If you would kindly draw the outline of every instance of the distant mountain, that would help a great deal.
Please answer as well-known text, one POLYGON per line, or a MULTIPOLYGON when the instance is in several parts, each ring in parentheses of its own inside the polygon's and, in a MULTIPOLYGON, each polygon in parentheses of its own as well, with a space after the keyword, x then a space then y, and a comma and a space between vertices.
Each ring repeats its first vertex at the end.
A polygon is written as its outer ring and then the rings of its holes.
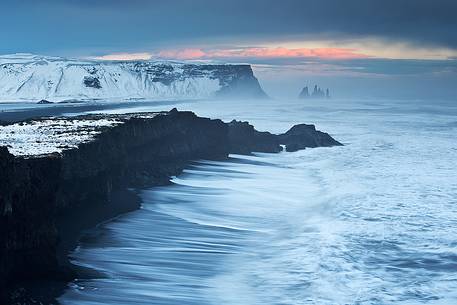
POLYGON ((326 98, 330 98, 330 92, 328 88, 325 91, 321 88, 316 85, 315 85, 312 93, 309 92, 308 86, 305 86, 300 93, 299 96, 300 99, 315 98, 321 99, 326 98))
POLYGON ((67 100, 91 100, 95 99, 112 100, 143 99, 194 99, 220 97, 227 98, 233 97, 256 98, 262 98, 266 96, 252 70, 251 65, 201 64, 168 61, 112 61, 80 60, 25 54, 10 55, 0 56, 0 101, 31 101, 48 100, 52 102, 67 100))

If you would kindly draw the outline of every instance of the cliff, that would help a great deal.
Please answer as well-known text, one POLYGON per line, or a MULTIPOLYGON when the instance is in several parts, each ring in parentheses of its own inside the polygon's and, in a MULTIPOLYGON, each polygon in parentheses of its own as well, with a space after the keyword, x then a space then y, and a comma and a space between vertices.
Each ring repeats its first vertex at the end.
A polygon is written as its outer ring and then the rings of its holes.
POLYGON ((325 137, 313 128, 298 127, 282 135, 276 135, 266 132, 259 132, 246 122, 233 121, 229 123, 195 116, 192 112, 180 112, 174 109, 169 112, 116 115, 90 115, 67 118, 46 118, 9 124, 0 127, 0 291, 6 292, 11 287, 26 280, 47 279, 69 280, 74 276, 68 267, 66 238, 74 238, 68 232, 78 233, 85 218, 100 209, 109 210, 115 209, 109 201, 114 191, 131 187, 140 187, 167 184, 171 176, 179 174, 190 160, 201 159, 225 159, 229 153, 278 152, 282 150, 280 144, 292 145, 294 149, 320 146, 341 145, 329 136, 325 137))
POLYGON ((167 99, 187 99, 244 97, 249 98, 262 98, 266 96, 252 70, 250 65, 224 65, 183 63, 170 61, 110 61, 80 60, 41 56, 26 54, 17 54, 0 56, 0 101, 34 101, 47 100, 53 102, 68 100, 96 100, 167 99))

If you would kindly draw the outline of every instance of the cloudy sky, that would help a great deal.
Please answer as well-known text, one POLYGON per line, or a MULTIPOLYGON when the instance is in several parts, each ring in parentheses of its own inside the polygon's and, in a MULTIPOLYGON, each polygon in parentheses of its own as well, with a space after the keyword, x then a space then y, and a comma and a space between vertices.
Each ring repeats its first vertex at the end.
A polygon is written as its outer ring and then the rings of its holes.
POLYGON ((265 88, 273 96, 295 96, 302 85, 317 83, 322 86, 331 88, 335 95, 344 96, 421 98, 419 97, 457 98, 457 0, 263 0, 109 0, 0 0, 0 54, 20 52, 101 59, 158 59, 202 60, 251 63, 265 88))

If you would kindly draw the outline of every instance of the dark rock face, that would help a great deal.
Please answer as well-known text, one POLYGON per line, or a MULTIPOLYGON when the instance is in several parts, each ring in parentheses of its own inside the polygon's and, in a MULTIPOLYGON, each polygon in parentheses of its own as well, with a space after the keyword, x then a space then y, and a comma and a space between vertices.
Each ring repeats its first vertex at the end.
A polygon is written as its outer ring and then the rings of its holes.
POLYGON ((229 153, 248 154, 254 152, 278 152, 282 150, 280 144, 285 144, 288 151, 293 151, 307 147, 342 145, 327 134, 315 130, 313 125, 298 124, 281 136, 258 131, 247 122, 233 121, 227 124, 221 121, 198 117, 193 112, 181 112, 174 110, 151 117, 131 117, 122 124, 107 128, 91 142, 81 144, 78 148, 47 155, 28 158, 11 156, 6 147, 0 147, 0 301, 8 299, 6 287, 28 280, 56 279, 66 281, 75 276, 66 269, 69 264, 64 244, 70 232, 79 233, 81 219, 99 208, 112 209, 108 200, 113 192, 128 187, 144 187, 167 184, 171 176, 179 174, 190 160, 201 159, 219 160, 227 157, 229 153))
POLYGON ((342 144, 332 138, 329 134, 316 130, 314 125, 299 124, 294 126, 284 134, 278 136, 280 143, 286 145, 286 151, 291 152, 296 151, 307 148, 321 147, 338 146, 342 146, 342 144))
POLYGON ((310 94, 309 95, 309 90, 307 86, 305 86, 302 90, 299 95, 299 98, 302 99, 309 98, 310 94))
MULTIPOLYGON (((167 184, 170 176, 179 174, 189 160, 202 158, 209 159, 222 159, 228 156, 227 127, 222 121, 199 118, 192 113, 175 111, 149 119, 132 119, 101 134, 95 141, 83 144, 77 149, 69 150, 59 154, 29 158, 13 157, 4 146, 0 150, 0 291, 5 292, 4 286, 28 279, 62 278, 68 276, 59 264, 57 255, 59 240, 63 235, 56 223, 64 214, 71 215, 74 210, 86 210, 89 214, 93 205, 106 204, 107 199, 112 191, 124 187, 136 187, 167 184)), ((70 218, 70 222, 78 223, 78 219, 70 218)))
POLYGON ((89 76, 85 76, 83 80, 83 82, 86 87, 89 87, 98 89, 102 88, 100 82, 100 81, 97 77, 89 76))
POLYGON ((298 97, 300 98, 298 99, 306 99, 310 98, 319 99, 325 99, 323 98, 329 99, 330 97, 330 92, 328 88, 325 90, 315 85, 312 92, 310 94, 308 87, 309 86, 305 86, 300 93, 298 97))
POLYGON ((220 65, 218 66, 214 66, 214 77, 219 78, 222 88, 217 92, 217 96, 225 98, 227 97, 234 98, 240 97, 245 98, 266 98, 268 97, 261 87, 258 80, 255 76, 250 65, 220 65))
POLYGON ((54 103, 44 99, 39 101, 38 100, 37 104, 52 104, 54 103))
POLYGON ((230 153, 245 154, 249 154, 252 152, 276 153, 282 151, 281 145, 285 145, 288 152, 292 152, 308 148, 322 147, 339 146, 343 145, 332 138, 329 134, 316 130, 314 125, 301 124, 295 125, 284 134, 277 135, 266 132, 260 132, 247 122, 233 120, 228 125, 228 134, 230 146, 230 153))
POLYGON ((243 122, 234 120, 228 123, 228 138, 230 145, 230 152, 238 154, 249 154, 252 152, 259 152, 276 153, 281 151, 282 149, 280 145, 279 140, 276 136, 268 132, 260 132, 247 122, 243 122))
POLYGON ((50 274, 60 274, 57 264, 56 249, 58 238, 55 226, 51 225, 55 215, 55 194, 58 189, 58 181, 61 164, 58 156, 51 155, 47 158, 29 159, 17 159, 10 155, 4 146, 0 150, 0 292, 4 292, 5 283, 13 283, 17 281, 38 278, 48 278, 50 274))
POLYGON ((255 76, 250 65, 207 65, 185 64, 180 69, 176 69, 172 64, 154 64, 147 62, 139 62, 134 64, 132 69, 140 73, 145 71, 150 81, 155 82, 159 82, 167 86, 171 85, 174 81, 183 81, 190 78, 207 78, 219 81, 221 87, 216 94, 217 97, 226 98, 267 98, 266 94, 261 87, 258 80, 255 76))

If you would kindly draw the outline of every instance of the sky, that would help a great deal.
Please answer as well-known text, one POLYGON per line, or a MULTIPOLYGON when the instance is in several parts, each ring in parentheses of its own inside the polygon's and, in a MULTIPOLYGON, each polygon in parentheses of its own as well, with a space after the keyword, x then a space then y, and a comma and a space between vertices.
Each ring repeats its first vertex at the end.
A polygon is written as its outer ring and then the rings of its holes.
POLYGON ((35 0, 0 0, 0 54, 26 53, 112 60, 139 59, 169 59, 211 61, 234 63, 250 63, 269 95, 289 97, 296 96, 303 85, 329 87, 334 96, 382 97, 387 98, 457 98, 457 1, 452 0, 229 0, 35 0))

